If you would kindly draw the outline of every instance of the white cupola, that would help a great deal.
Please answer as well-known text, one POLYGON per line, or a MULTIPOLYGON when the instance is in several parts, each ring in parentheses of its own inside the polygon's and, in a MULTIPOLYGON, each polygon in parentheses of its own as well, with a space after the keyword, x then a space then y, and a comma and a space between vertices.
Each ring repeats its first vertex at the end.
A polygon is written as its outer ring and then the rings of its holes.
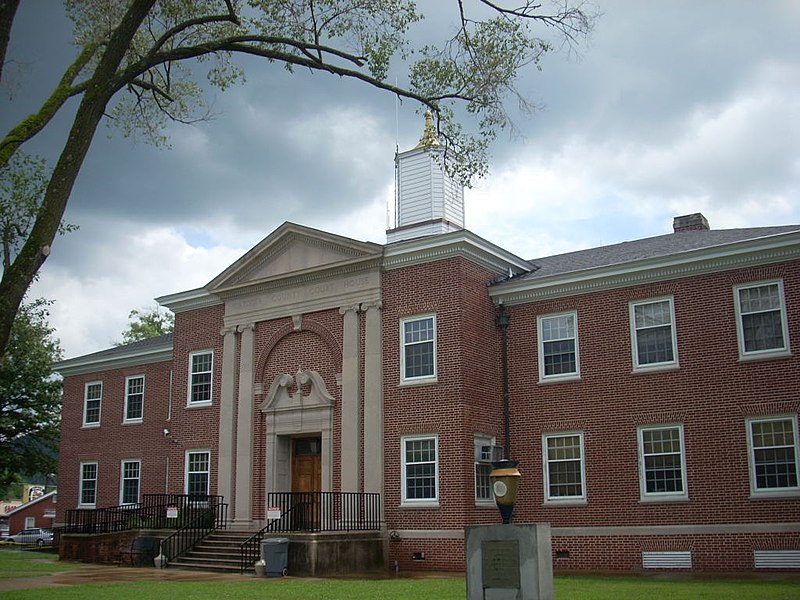
POLYGON ((425 113, 425 130, 416 148, 396 154, 396 193, 395 222, 393 227, 387 230, 387 243, 456 231, 464 229, 464 190, 462 185, 447 174, 444 168, 445 150, 436 137, 431 111, 425 113))

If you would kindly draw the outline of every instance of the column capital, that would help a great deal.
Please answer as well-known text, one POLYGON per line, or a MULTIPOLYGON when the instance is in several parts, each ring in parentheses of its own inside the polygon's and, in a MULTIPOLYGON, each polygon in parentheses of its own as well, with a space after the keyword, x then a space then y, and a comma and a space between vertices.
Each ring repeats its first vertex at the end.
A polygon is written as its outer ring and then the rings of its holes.
POLYGON ((358 313, 360 309, 360 305, 356 304, 357 305, 346 306, 340 307, 339 312, 339 314, 344 315, 345 315, 351 312, 358 313))
POLYGON ((230 326, 228 327, 222 327, 220 330, 220 337, 224 337, 229 334, 235 334, 237 331, 237 326, 230 326))
POLYGON ((250 331, 251 332, 255 330, 255 323, 249 323, 245 324, 241 324, 237 326, 236 325, 236 330, 240 333, 242 333, 246 331, 250 331))
POLYGON ((370 310, 382 310, 382 301, 380 300, 369 302, 365 302, 361 304, 361 311, 367 312, 370 310))

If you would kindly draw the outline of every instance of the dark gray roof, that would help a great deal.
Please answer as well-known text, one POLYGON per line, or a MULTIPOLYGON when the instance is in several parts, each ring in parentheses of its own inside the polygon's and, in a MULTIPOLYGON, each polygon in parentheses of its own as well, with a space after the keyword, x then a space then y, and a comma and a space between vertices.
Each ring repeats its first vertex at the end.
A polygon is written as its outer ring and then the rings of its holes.
MULTIPOLYGON (((98 360, 98 361, 112 359, 119 356, 124 356, 133 353, 145 352, 149 350, 156 350, 161 347, 171 346, 173 341, 173 333, 168 333, 163 335, 123 345, 117 346, 104 350, 78 357, 81 361, 98 360)), ((68 360, 63 363, 71 362, 68 360)), ((54 365, 57 368, 59 364, 54 365)))
POLYGON ((532 280, 537 278, 563 274, 594 268, 623 264, 641 260, 667 257, 691 251, 716 247, 734 243, 794 232, 800 232, 800 225, 781 226, 718 230, 699 230, 685 231, 620 243, 612 245, 578 251, 535 259, 530 261, 539 268, 516 279, 519 280, 532 280))

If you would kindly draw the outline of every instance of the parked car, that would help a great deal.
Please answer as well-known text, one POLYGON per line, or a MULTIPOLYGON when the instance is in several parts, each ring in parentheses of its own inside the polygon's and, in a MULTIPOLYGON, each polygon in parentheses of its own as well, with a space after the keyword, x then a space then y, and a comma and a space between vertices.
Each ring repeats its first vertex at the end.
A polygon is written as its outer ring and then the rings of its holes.
POLYGON ((7 540, 12 542, 24 544, 36 544, 37 546, 52 545, 53 541, 53 533, 51 529, 41 528, 28 528, 8 537, 7 540))

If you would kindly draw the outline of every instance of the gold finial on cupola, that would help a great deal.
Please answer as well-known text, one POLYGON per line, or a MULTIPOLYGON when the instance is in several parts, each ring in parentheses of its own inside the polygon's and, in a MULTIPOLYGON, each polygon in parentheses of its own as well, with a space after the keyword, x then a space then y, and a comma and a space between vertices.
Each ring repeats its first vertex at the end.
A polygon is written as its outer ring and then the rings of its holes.
POLYGON ((425 127, 421 138, 416 148, 427 148, 441 145, 436 135, 433 122, 433 115, 430 109, 425 112, 425 127))

